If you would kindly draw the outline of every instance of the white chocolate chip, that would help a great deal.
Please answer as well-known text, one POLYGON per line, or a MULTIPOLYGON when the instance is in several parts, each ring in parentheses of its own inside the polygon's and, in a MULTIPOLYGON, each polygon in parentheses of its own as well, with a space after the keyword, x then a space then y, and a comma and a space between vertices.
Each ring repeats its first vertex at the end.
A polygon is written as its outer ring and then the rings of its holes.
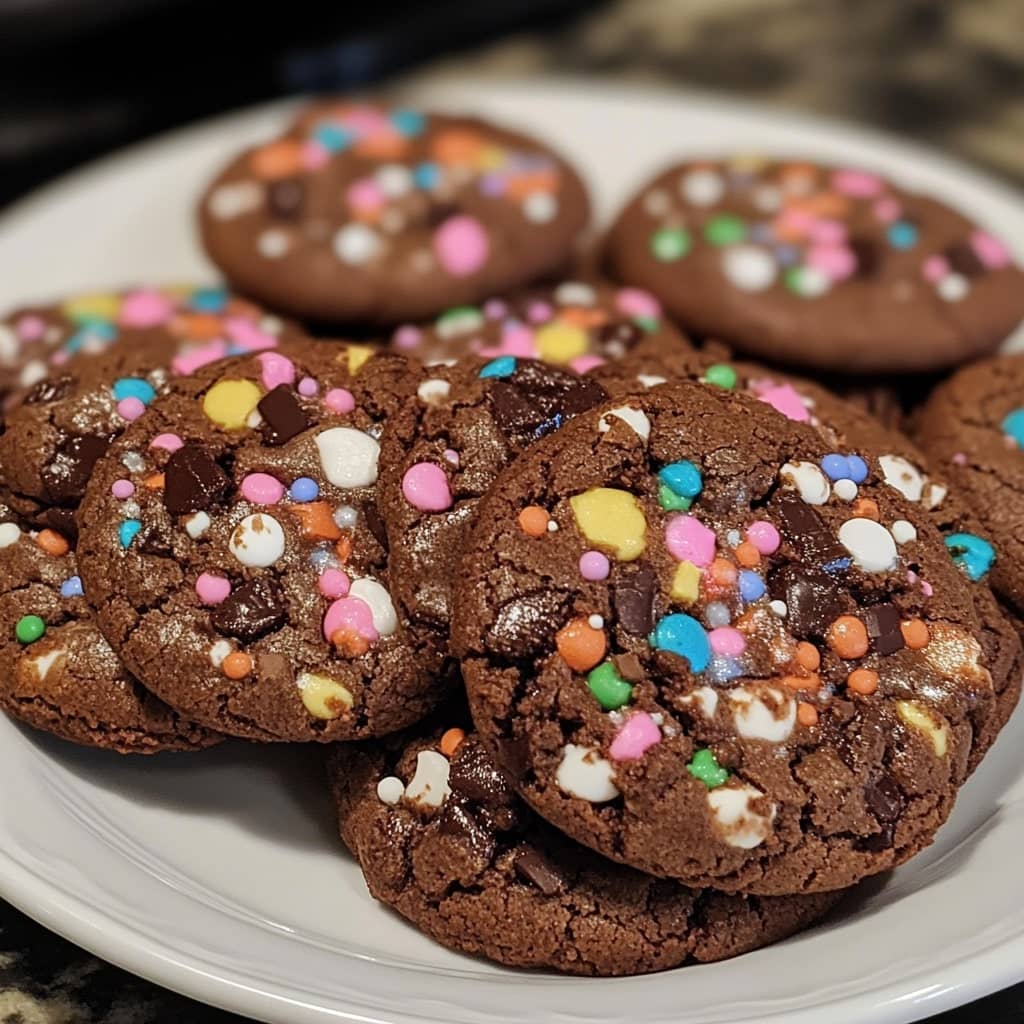
POLYGON ((597 302, 597 294, 591 286, 582 282, 568 281, 559 285, 554 292, 555 301, 561 305, 590 307, 597 302))
POLYGON ((388 776, 381 779, 378 783, 376 792, 379 800, 384 803, 390 806, 394 806, 400 803, 405 794, 405 786, 400 779, 394 776, 388 776))
POLYGON ((0 525, 0 549, 6 548, 18 542, 21 535, 21 530, 15 523, 4 523, 0 525))
POLYGON ((219 220, 230 220, 256 209, 262 204, 262 190, 258 183, 248 180, 245 180, 222 185, 212 192, 207 201, 207 206, 212 216, 219 220))
POLYGON ((718 692, 712 687, 703 686, 695 689, 689 694, 679 699, 679 702, 687 705, 695 703, 705 717, 711 719, 715 716, 719 700, 718 692))
POLYGON ((916 540, 917 536, 917 532, 915 527, 911 522, 902 519, 894 522, 890 527, 890 531, 896 543, 902 545, 916 540))
POLYGON ((377 185, 385 196, 392 198, 399 198, 412 191, 414 184, 412 171, 404 165, 398 164, 385 164, 375 172, 374 177, 377 185))
POLYGON ((261 255, 269 259, 278 259, 284 256, 292 246, 289 236, 285 231, 274 228, 269 228, 261 233, 257 241, 257 249, 261 255))
POLYGON ((610 762, 600 756, 596 749, 571 743, 564 746, 562 759, 557 770, 555 780, 559 788, 568 795, 596 803, 606 802, 615 799, 620 793, 614 783, 614 769, 610 762))
POLYGON ((969 287, 968 279, 959 273, 949 273, 940 280, 937 287, 937 293, 944 300, 950 302, 960 301, 968 295, 969 287))
POLYGON ((880 456, 878 460, 883 473, 885 483, 897 490, 910 501, 917 502, 921 500, 926 479, 920 470, 905 458, 901 456, 888 454, 880 456))
POLYGON ((394 633, 398 625, 397 615, 390 595, 387 589, 374 579, 363 577, 352 582, 349 593, 353 597, 360 599, 369 606, 374 627, 382 637, 394 633))
POLYGON ((939 506, 945 498, 948 492, 948 488, 942 484, 929 483, 925 490, 924 501, 926 508, 930 510, 939 506))
POLYGON ((19 387, 24 388, 29 388, 43 379, 47 376, 47 369, 45 364, 40 360, 32 360, 23 367, 18 379, 19 387))
POLYGON ((896 543, 889 531, 878 522, 865 518, 852 518, 842 524, 838 532, 839 541, 852 557, 855 564, 865 572, 874 573, 887 571, 895 567, 898 559, 896 543))
POLYGON ((945 720, 930 708, 918 701, 910 700, 903 700, 896 703, 897 712, 906 725, 922 734, 929 739, 936 757, 944 758, 948 750, 949 740, 949 727, 945 720))
POLYGON ((416 772, 405 790, 406 800, 425 808, 439 808, 451 793, 449 784, 450 766, 449 760, 437 751, 426 750, 418 752, 416 772))
POLYGON ((804 502, 813 505, 823 505, 828 501, 831 491, 830 484, 825 475, 816 464, 806 461, 784 463, 780 471, 780 476, 795 488, 804 502))
POLYGON ((708 800, 717 830, 726 844, 741 849, 752 849, 763 843, 770 833, 776 811, 774 803, 766 816, 751 808, 752 802, 764 799, 764 794, 749 784, 720 786, 708 792, 708 800))
POLYGON ((339 718, 352 708, 354 701, 351 691, 341 682, 329 676, 315 673, 302 672, 296 680, 302 702, 308 713, 312 716, 321 720, 333 720, 339 718))
POLYGON ((185 530, 192 539, 197 539, 203 536, 207 531, 211 524, 210 516, 204 511, 200 511, 192 514, 185 522, 185 530))
POLYGON ((272 565, 283 555, 285 548, 285 534, 279 522, 267 513, 260 512, 245 517, 235 528, 229 540, 229 550, 241 564, 251 567, 266 567, 272 565))
POLYGON ((680 192, 687 202, 696 206, 710 206, 719 201, 725 192, 725 184, 721 175, 714 170, 703 168, 697 168, 684 175, 679 184, 680 192))
POLYGON ((209 658, 212 665, 216 668, 220 668, 225 658, 232 653, 233 648, 230 642, 226 640, 219 640, 212 645, 209 650, 209 658))
POLYGON ((757 246, 747 245, 737 245, 726 248, 722 257, 722 270, 731 283, 743 291, 761 291, 771 286, 777 275, 777 265, 772 255, 757 246))
POLYGON ((335 234, 333 243, 335 253, 342 262, 352 265, 363 265, 374 259, 380 251, 382 243, 374 230, 363 224, 354 223, 346 225, 335 234))
POLYGON ((450 382, 439 378, 429 378, 420 383, 417 390, 418 397, 425 405, 438 405, 447 399, 450 393, 450 382))
POLYGON ((599 421, 598 429, 602 434, 610 431, 611 425, 608 421, 610 417, 619 419, 631 427, 638 436, 645 440, 649 438, 651 426, 649 419, 643 411, 629 406, 620 406, 604 414, 599 421))
POLYGON ((739 687, 726 694, 732 706, 734 722, 737 734, 744 738, 780 743, 789 738, 796 723, 796 702, 792 697, 773 687, 739 687))
POLYGON ((528 220, 535 223, 548 223, 556 217, 558 212, 558 203, 554 196, 546 192, 535 192, 528 195, 523 202, 523 213, 528 220))
POLYGON ((365 432, 349 427, 334 427, 323 431, 315 438, 323 471, 330 483, 343 488, 366 487, 375 483, 378 473, 379 443, 365 432))
POLYGON ((637 381, 647 389, 666 383, 668 379, 663 376, 648 374, 637 374, 637 381))

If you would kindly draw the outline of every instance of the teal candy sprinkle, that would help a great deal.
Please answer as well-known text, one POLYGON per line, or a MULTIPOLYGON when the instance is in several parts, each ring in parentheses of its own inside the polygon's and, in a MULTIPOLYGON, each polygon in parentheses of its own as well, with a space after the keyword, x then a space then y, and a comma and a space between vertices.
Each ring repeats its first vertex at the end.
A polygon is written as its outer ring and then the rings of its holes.
POLYGON ((700 471, 691 461, 683 459, 664 466, 658 473, 659 480, 671 489, 673 493, 679 496, 691 499, 699 495, 702 489, 702 477, 700 471))
POLYGON ((515 372, 516 366, 516 359, 511 356, 502 356, 488 363, 479 371, 479 378, 503 378, 511 376, 515 372))
POLYGON ((212 313, 219 313, 223 311, 228 301, 228 296, 226 290, 221 288, 201 288, 193 291, 190 297, 189 304, 194 311, 212 313))
POLYGON ((1024 447, 1024 407, 1013 411, 1006 416, 1002 422, 1001 427, 1002 431, 1016 442, 1019 447, 1024 447))
POLYGON ((692 499, 677 495, 670 487, 663 483, 659 483, 658 492, 658 498, 660 506, 664 509, 671 511, 683 511, 689 509, 692 504, 692 499))
POLYGON ((129 398, 135 398, 141 401, 144 405, 148 405, 156 396, 154 388, 145 380, 138 378, 121 378, 114 382, 113 391, 114 398, 119 401, 129 398))
POLYGON ((122 547, 126 549, 130 547, 134 539, 138 534, 142 528, 142 524, 139 520, 133 519, 128 519, 121 523, 119 530, 119 539, 122 547))
POLYGON ((918 239, 918 230, 912 223, 905 221, 899 221, 890 225, 887 233, 890 244, 896 249, 908 249, 913 247, 918 239))
POLYGON ((424 115, 415 110, 403 109, 394 111, 391 115, 391 122, 401 135, 414 136, 421 134, 425 127, 425 120, 424 115))
POLYGON ((686 659, 689 663, 691 670, 696 673, 704 672, 710 662, 711 650, 707 634, 702 625, 691 616, 681 613, 673 613, 660 620, 649 637, 649 643, 657 649, 669 651, 686 659))
POLYGON ((63 347, 68 354, 73 354, 98 341, 105 344, 114 340, 117 336, 117 328, 110 322, 98 320, 93 320, 84 323, 68 340, 63 347))
POLYGON ((313 130, 313 138, 325 149, 333 153, 341 152, 351 144, 352 134, 340 126, 324 121, 313 130))
POLYGON ((971 533, 956 533, 945 537, 945 544, 950 551, 954 562, 967 574, 968 578, 974 582, 980 581, 990 569, 996 558, 994 546, 986 540, 971 533))

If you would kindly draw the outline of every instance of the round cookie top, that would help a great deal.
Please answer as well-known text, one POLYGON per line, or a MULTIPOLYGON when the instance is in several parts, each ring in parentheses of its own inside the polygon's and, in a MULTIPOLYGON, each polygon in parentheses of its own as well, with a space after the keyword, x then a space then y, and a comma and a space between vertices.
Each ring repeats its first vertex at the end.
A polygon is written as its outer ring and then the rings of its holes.
POLYGON ((572 842, 542 821, 520 800, 475 735, 457 727, 417 729, 415 733, 369 744, 336 746, 332 752, 329 771, 344 840, 359 860, 371 894, 396 910, 444 946, 512 966, 549 968, 577 975, 620 976, 655 972, 688 963, 720 960, 764 946, 814 922, 836 902, 836 894, 756 898, 695 891, 615 864, 572 842))
POLYGON ((454 305, 471 304, 552 273, 567 264, 588 217, 588 198, 578 175, 562 158, 537 140, 478 119, 334 100, 316 103, 301 114, 280 138, 240 154, 219 174, 202 199, 199 214, 204 244, 211 258, 237 287, 275 307, 300 316, 330 321, 388 324, 427 319, 454 305))
POLYGON ((536 360, 502 356, 490 361, 468 358, 452 366, 430 366, 413 399, 387 421, 381 443, 381 477, 378 487, 378 504, 388 531, 390 572, 396 602, 417 628, 447 638, 451 617, 453 588, 476 506, 503 468, 536 441, 585 410, 607 399, 606 389, 589 378, 536 360))
POLYGON ((68 542, 54 530, 24 532, 11 522, 0 524, 0 707, 10 715, 38 729, 79 744, 126 753, 153 753, 166 750, 198 750, 220 741, 217 734, 187 722, 151 694, 129 675, 98 629, 83 594, 83 587, 68 542))
POLYGON ((626 205, 610 232, 606 257, 617 279, 651 290, 685 329, 723 339, 741 350, 777 361, 851 373, 865 371, 917 371, 942 368, 994 350, 1024 317, 1024 278, 1005 247, 995 237, 937 199, 903 190, 874 174, 851 168, 743 157, 676 164, 653 179, 626 205))
POLYGON ((381 424, 416 386, 416 371, 401 357, 354 345, 308 342, 206 366, 194 376, 178 378, 122 436, 98 464, 81 510, 78 554, 85 586, 106 637, 144 684, 187 716, 243 738, 292 741, 346 739, 390 732, 420 718, 443 693, 435 677, 442 657, 429 635, 412 638, 390 595, 384 530, 374 505, 381 424))
POLYGON ((567 281, 555 286, 529 289, 506 298, 492 298, 478 306, 461 306, 443 312, 432 325, 402 325, 392 334, 391 347, 429 364, 472 356, 495 358, 506 355, 540 360, 581 373, 635 351, 684 350, 690 348, 673 325, 664 318, 659 301, 645 291, 595 282, 567 281))
POLYGON ((296 328, 217 287, 200 288, 142 288, 118 293, 77 296, 57 305, 14 313, 0 327, 0 344, 6 329, 19 343, 19 357, 25 362, 20 380, 27 385, 10 396, 0 441, 0 486, 9 504, 25 517, 73 534, 73 515, 97 459, 128 424, 138 418, 175 375, 192 373, 203 365, 229 355, 268 350, 299 336, 296 328))
POLYGON ((455 614, 452 644, 461 657, 475 721, 485 741, 536 810, 569 834, 616 860, 694 885, 771 894, 836 889, 901 862, 928 843, 948 813, 968 767, 973 735, 996 710, 993 680, 977 639, 979 624, 971 585, 957 569, 933 523, 887 484, 873 454, 830 449, 809 426, 785 421, 756 399, 694 384, 675 384, 589 411, 521 457, 497 482, 479 508, 455 614), (550 525, 541 532, 524 528, 543 515, 550 525))

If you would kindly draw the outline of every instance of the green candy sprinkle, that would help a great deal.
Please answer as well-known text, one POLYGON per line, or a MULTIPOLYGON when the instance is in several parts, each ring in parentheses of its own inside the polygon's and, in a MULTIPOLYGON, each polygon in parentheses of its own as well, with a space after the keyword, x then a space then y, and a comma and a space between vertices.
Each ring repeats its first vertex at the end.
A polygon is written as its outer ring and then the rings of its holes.
POLYGON ((733 390, 737 383, 737 375, 735 370, 727 364, 713 364, 706 369, 704 376, 704 381, 709 384, 725 390, 733 390))
POLYGON ((713 218, 705 225, 704 234, 707 241, 711 244, 717 246, 723 246, 737 243, 744 240, 746 236, 746 226, 740 218, 732 215, 720 215, 713 218))
POLYGON ((664 483, 659 483, 658 492, 658 497, 659 503, 663 509, 674 511, 681 511, 688 510, 692 504, 692 499, 684 496, 678 495, 669 487, 664 483))
POLYGON ((18 641, 23 644, 30 644, 40 639, 46 633, 46 625, 43 619, 36 615, 26 615, 19 619, 15 628, 15 634, 18 641))
POLYGON ((635 324, 649 333, 655 333, 660 327, 660 322, 658 318, 649 316, 640 316, 635 318, 635 324))
POLYGON ((696 751, 687 766, 689 773, 702 782, 709 789, 714 789, 724 784, 729 779, 729 772, 719 765, 713 752, 709 749, 701 749, 696 751))
POLYGON ((651 250, 657 259, 666 262, 680 259, 687 254, 691 247, 691 239, 689 233, 683 228, 661 228, 651 236, 650 242, 651 250))
POLYGON ((611 661, 606 661, 589 672, 587 679, 589 688, 604 710, 609 711, 616 710, 629 702, 632 695, 632 686, 621 677, 611 661))

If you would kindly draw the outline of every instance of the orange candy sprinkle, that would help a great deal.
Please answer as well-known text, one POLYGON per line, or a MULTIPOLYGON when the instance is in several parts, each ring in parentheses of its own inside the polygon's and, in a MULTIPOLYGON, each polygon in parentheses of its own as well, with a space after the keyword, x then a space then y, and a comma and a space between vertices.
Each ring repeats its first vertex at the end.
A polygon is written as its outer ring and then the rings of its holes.
POLYGON ((460 728, 450 728, 442 735, 439 746, 442 754, 449 758, 452 757, 465 738, 465 732, 460 728))
POLYGON ((353 547, 353 542, 350 534, 343 534, 335 545, 335 550, 341 562, 345 564, 352 555, 353 547))
POLYGON ((70 549, 69 543, 62 535, 51 529, 45 529, 40 531, 35 540, 38 547, 48 554, 57 557, 67 554, 70 549))
POLYGON ((725 558, 716 557, 706 571, 710 582, 717 587, 724 588, 735 584, 738 577, 738 572, 736 566, 725 558))
POLYGON ((149 476, 143 481, 143 485, 146 489, 153 490, 162 490, 165 486, 165 474, 161 473, 157 473, 149 476))
POLYGON ((585 672, 596 666, 603 659, 607 646, 606 636, 603 631, 593 628, 586 618, 581 617, 572 620, 556 634, 556 644, 558 652, 569 667, 578 672, 585 672))
POLYGON ((171 323, 171 329, 176 335, 196 341, 213 341, 222 336, 224 329, 223 320, 218 316, 213 314, 193 313, 180 313, 175 316, 171 323))
POLYGON ((252 659, 245 652, 235 651, 226 656, 222 663, 222 670, 225 676, 233 680, 240 680, 249 675, 252 670, 252 659))
POLYGON ((815 673, 811 673, 806 675, 787 675, 782 677, 781 681, 783 685, 792 690, 799 691, 817 691, 822 686, 820 677, 815 673))
POLYGON ((518 518, 519 527, 530 537, 539 537, 545 535, 548 531, 549 516, 547 510, 538 506, 527 506, 520 511, 518 518))
POLYGON ((338 540, 342 535, 341 531, 334 519, 332 509, 325 501, 315 501, 298 504, 289 505, 287 510, 299 520, 306 537, 328 540, 338 540))
POLYGON ((797 709, 797 719, 800 724, 806 727, 810 727, 816 725, 819 719, 818 711, 812 704, 805 702, 798 702, 797 709))
POLYGON ((297 174, 302 168, 302 145, 298 140, 284 139, 263 146, 252 153, 249 162, 251 170, 257 177, 268 180, 287 178, 297 174))
POLYGON ((880 518, 879 510, 877 504, 873 499, 867 498, 859 498, 854 502, 853 509, 853 516, 860 518, 866 518, 878 522, 880 518))
POLYGON ((449 129, 436 135, 431 145, 432 154, 437 161, 446 164, 475 164, 485 145, 485 141, 481 135, 473 131, 462 129, 449 129))
POLYGON ((749 541, 742 541, 736 548, 734 553, 739 564, 745 568, 752 568, 760 564, 761 556, 754 544, 749 541))
POLYGON ((869 642, 867 630, 864 624, 854 616, 844 615, 836 619, 829 628, 827 639, 830 645, 841 658, 848 659, 855 659, 863 656, 867 653, 869 642))
POLYGON ((901 623, 900 629, 906 646, 913 650, 918 650, 923 648, 928 644, 930 637, 927 625, 921 619, 911 619, 901 623))
POLYGON ((811 672, 816 672, 820 665, 820 653, 814 645, 806 641, 801 641, 797 646, 795 656, 795 660, 798 666, 811 672))
POLYGON ((878 673, 872 670, 860 668, 850 673, 847 679, 847 689, 855 693, 866 696, 873 694, 877 691, 879 683, 878 673))

